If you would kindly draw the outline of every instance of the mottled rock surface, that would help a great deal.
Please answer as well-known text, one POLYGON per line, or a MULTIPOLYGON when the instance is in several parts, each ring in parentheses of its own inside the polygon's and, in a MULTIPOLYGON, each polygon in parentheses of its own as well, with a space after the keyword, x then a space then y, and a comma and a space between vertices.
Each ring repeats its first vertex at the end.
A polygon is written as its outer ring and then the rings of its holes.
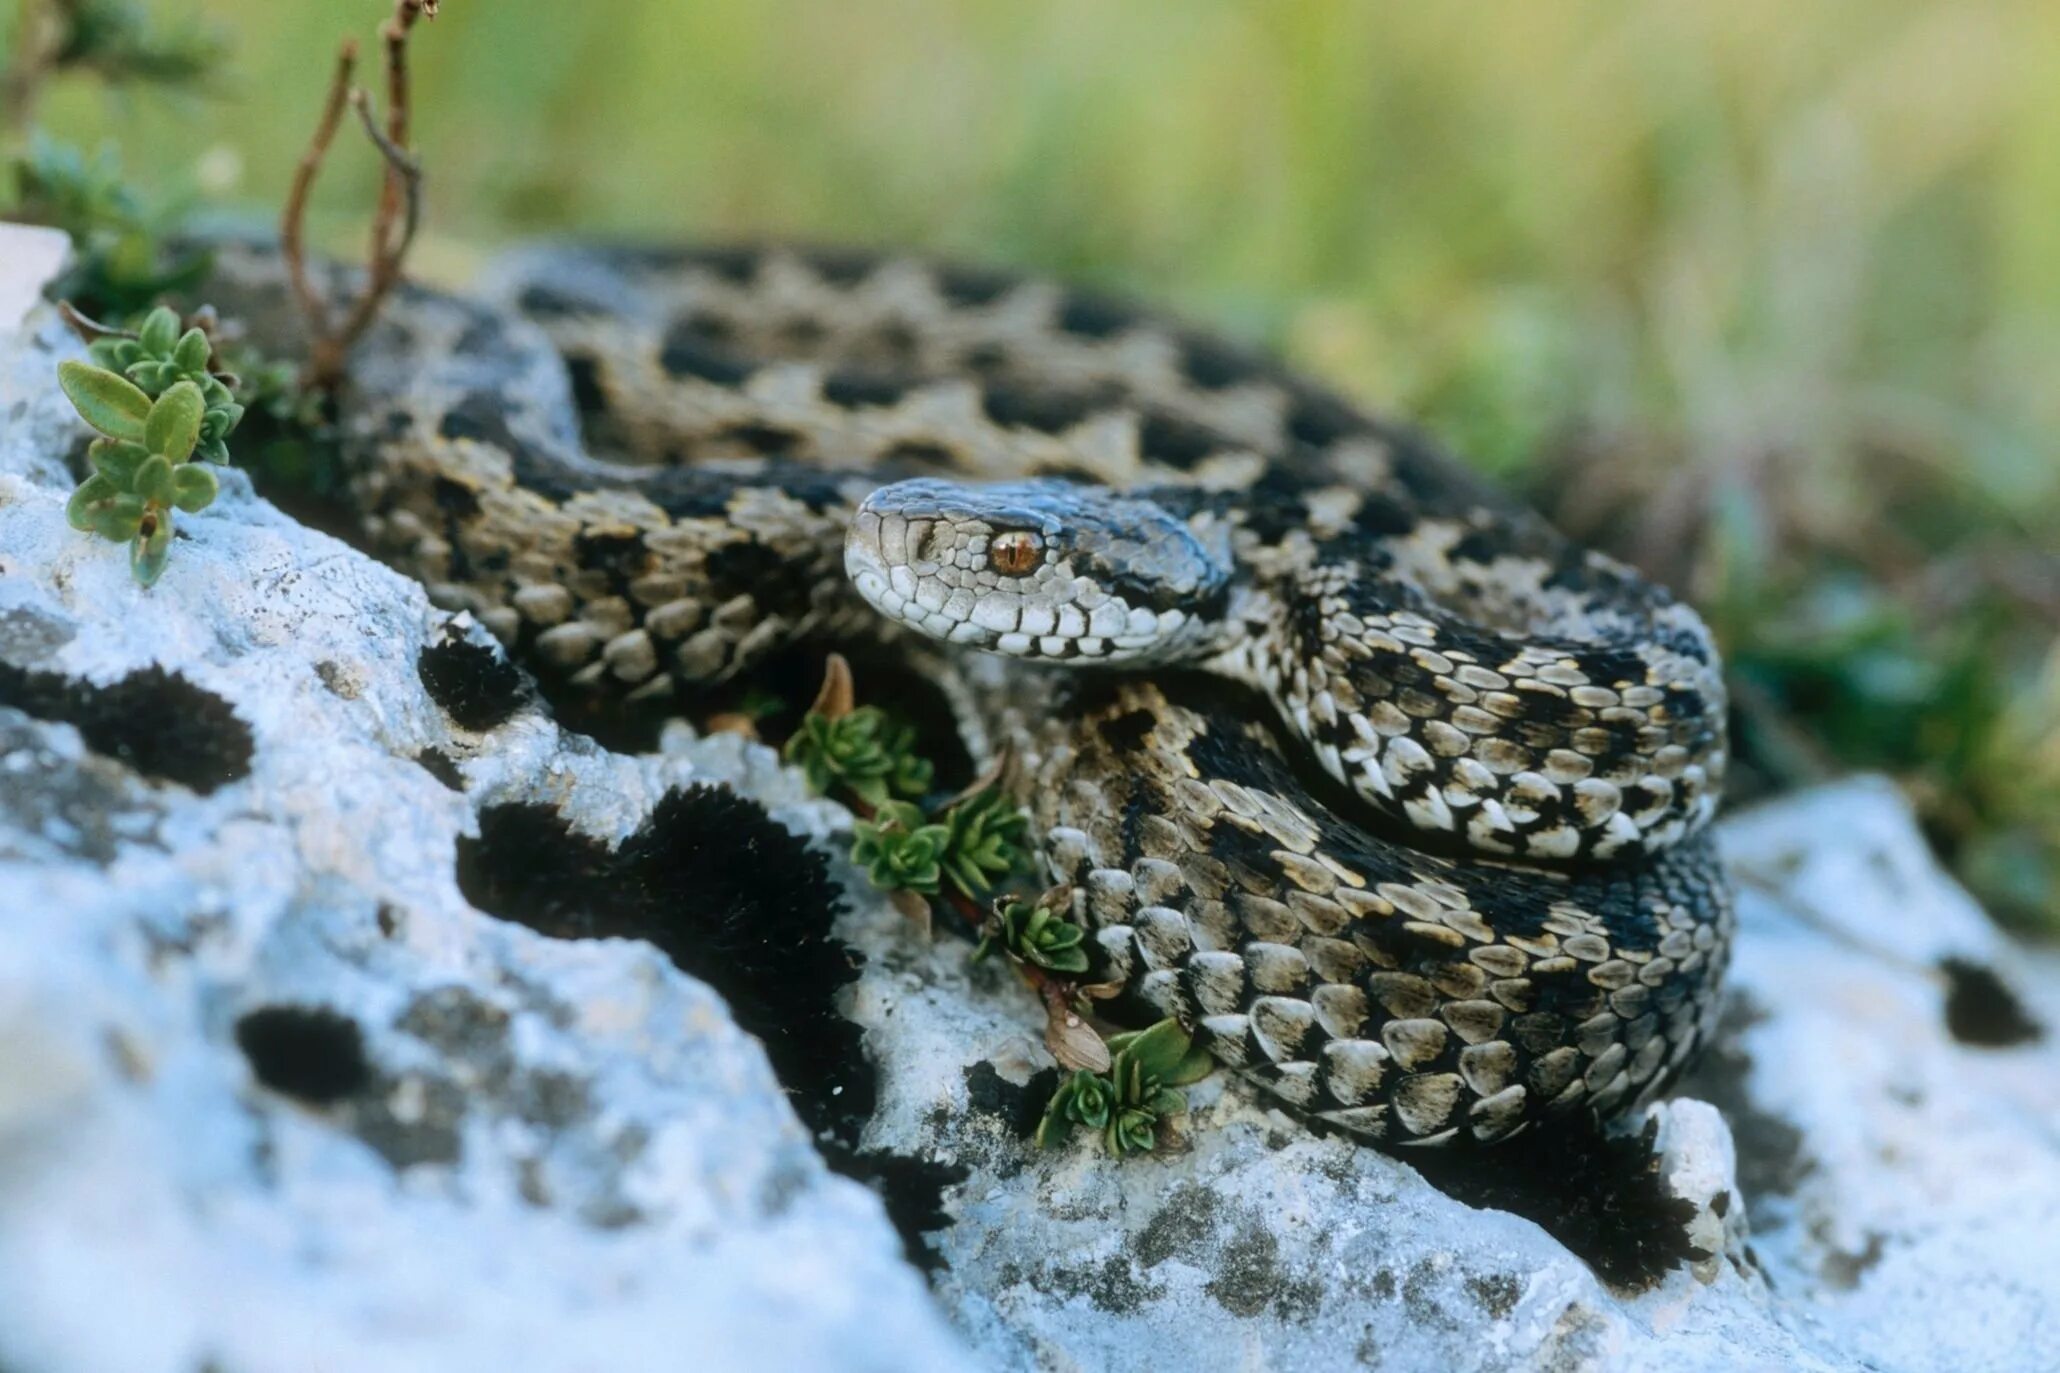
POLYGON ((799 830, 819 829, 828 814, 763 752, 720 738, 633 760, 563 734, 530 703, 490 710, 492 673, 440 703, 423 679, 449 673, 451 633, 492 662, 485 635, 429 607, 417 586, 275 512, 234 472, 209 511, 186 519, 164 578, 148 593, 131 584, 124 550, 66 528, 64 456, 77 433, 52 382, 55 355, 76 351, 42 314, 29 341, 1 336, 0 609, 0 1369, 127 1373, 328 1369, 962 1369, 968 1363, 871 1193, 827 1171, 760 1051, 715 994, 642 941, 553 939, 479 913, 460 894, 456 849, 487 805, 541 801, 604 842, 630 832, 668 788, 713 781, 748 789, 799 830))

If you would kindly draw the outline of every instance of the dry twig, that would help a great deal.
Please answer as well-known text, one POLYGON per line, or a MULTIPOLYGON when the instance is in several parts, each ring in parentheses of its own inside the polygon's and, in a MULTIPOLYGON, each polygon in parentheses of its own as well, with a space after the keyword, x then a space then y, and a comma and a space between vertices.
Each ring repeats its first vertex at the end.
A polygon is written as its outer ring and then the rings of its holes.
POLYGON ((411 116, 406 44, 417 20, 436 15, 438 0, 396 0, 394 13, 380 29, 386 57, 387 109, 383 132, 366 91, 353 85, 358 48, 351 39, 341 45, 333 78, 309 146, 297 166, 281 216, 280 242, 295 296, 307 320, 310 340, 300 382, 304 389, 333 391, 343 382, 348 351, 368 329, 397 281, 420 222, 422 167, 408 145, 411 116), (365 133, 386 165, 379 201, 373 217, 365 283, 337 327, 330 305, 308 276, 304 232, 308 196, 327 156, 347 105, 356 110, 365 133))

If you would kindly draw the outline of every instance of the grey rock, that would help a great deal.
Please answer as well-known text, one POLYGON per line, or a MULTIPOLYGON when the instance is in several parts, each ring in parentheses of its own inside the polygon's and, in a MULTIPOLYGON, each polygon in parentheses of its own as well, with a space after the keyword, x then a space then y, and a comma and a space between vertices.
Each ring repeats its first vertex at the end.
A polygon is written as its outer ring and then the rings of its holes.
POLYGON ((472 910, 458 890, 454 852, 483 804, 539 799, 604 840, 627 833, 670 786, 712 780, 753 792, 798 830, 819 832, 830 820, 765 750, 675 734, 660 754, 628 759, 566 734, 532 708, 485 735, 458 730, 429 699, 414 667, 422 647, 447 632, 485 635, 431 607, 418 586, 274 511, 233 471, 211 509, 186 521, 163 579, 148 592, 131 583, 124 550, 66 527, 66 452, 82 436, 54 382, 54 363, 76 347, 41 309, 1 342, 0 456, 0 1313, 0 1365, 11 1373, 341 1369, 962 1369, 967 1363, 872 1193, 827 1171, 764 1059, 715 994, 639 941, 555 941, 472 910), (208 788, 157 778, 138 756, 111 757, 98 730, 193 730, 183 716, 69 723, 29 681, 96 690, 155 666, 227 704, 223 733, 248 739, 247 773, 208 788), (466 789, 458 793, 412 759, 431 748, 451 759, 466 789))

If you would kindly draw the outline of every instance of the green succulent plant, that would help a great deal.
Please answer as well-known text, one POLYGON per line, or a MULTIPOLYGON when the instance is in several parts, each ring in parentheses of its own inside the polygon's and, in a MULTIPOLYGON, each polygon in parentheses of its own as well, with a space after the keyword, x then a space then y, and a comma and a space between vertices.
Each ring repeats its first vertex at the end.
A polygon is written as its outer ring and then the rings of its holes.
POLYGON ((997 909, 974 955, 981 958, 997 946, 1011 957, 1061 974, 1084 974, 1090 966, 1084 943, 1084 931, 1046 907, 1011 901, 997 902, 997 909))
POLYGON ((1023 868, 1027 855, 1027 816, 1003 790, 990 786, 952 804, 941 817, 950 831, 944 861, 945 876, 967 897, 978 897, 990 890, 994 883, 1023 868))
POLYGON ((219 485, 210 466, 193 461, 206 418, 207 404, 201 388, 188 380, 175 381, 154 399, 118 373, 70 359, 59 366, 59 383, 83 419, 101 434, 88 449, 93 469, 67 501, 67 519, 74 528, 130 545, 131 572, 140 585, 151 586, 163 571, 172 538, 174 510, 195 513, 214 501, 219 485))
POLYGON ((826 795, 839 785, 868 806, 879 808, 896 798, 919 798, 931 787, 933 765, 914 753, 913 730, 891 721, 876 707, 860 707, 838 717, 812 711, 784 748, 783 757, 802 767, 812 789, 826 795))
POLYGON ((1106 1149, 1117 1158, 1155 1150, 1163 1120, 1186 1111, 1186 1098, 1179 1088, 1205 1077, 1215 1066, 1207 1052, 1194 1046, 1191 1035, 1171 1017, 1143 1030, 1110 1037, 1111 1065, 1104 1075, 1077 1070, 1062 1082, 1049 1103, 1034 1136, 1041 1147, 1050 1147, 1066 1139, 1077 1125, 1101 1131, 1106 1149))
POLYGON ((873 885, 885 889, 905 889, 924 894, 936 894, 942 877, 942 864, 950 832, 945 825, 927 822, 920 808, 908 802, 890 801, 879 807, 873 819, 859 821, 854 828, 855 842, 850 856, 853 862, 865 868, 873 885))
POLYGON ((1055 1092, 1037 1129, 1036 1140, 1040 1147, 1051 1147, 1064 1140, 1077 1125, 1099 1131, 1107 1127, 1116 1109, 1115 1087, 1108 1079, 1084 1070, 1078 1070, 1066 1077, 1055 1092))
POLYGON ((148 396, 156 398, 180 382, 189 382, 200 390, 205 405, 195 457, 204 462, 226 464, 229 460, 226 441, 246 413, 225 379, 212 370, 213 345, 205 330, 197 326, 182 328, 180 317, 170 308, 160 307, 149 312, 134 336, 118 335, 96 339, 89 347, 89 354, 102 368, 120 373, 148 396))

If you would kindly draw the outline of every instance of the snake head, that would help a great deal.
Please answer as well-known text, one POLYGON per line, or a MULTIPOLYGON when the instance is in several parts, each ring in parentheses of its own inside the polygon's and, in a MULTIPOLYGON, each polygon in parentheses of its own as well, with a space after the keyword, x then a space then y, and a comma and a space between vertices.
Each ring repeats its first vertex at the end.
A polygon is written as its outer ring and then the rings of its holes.
POLYGON ((1225 609, 1229 579, 1229 559, 1172 512, 1146 498, 1050 479, 990 486, 919 478, 882 487, 861 503, 846 537, 845 571, 864 600, 889 618, 941 640, 1022 658, 1162 663, 1196 654, 1225 609))

